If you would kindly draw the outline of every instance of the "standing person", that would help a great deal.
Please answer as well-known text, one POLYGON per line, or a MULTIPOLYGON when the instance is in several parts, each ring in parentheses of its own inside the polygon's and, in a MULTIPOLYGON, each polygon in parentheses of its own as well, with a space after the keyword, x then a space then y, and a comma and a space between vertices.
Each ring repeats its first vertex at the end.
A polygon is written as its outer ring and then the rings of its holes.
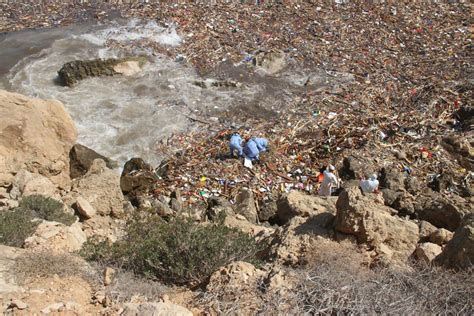
POLYGON ((319 190, 318 194, 321 196, 331 196, 332 190, 332 189, 337 187, 339 182, 337 177, 336 176, 333 172, 335 171, 335 167, 331 165, 329 165, 323 173, 324 177, 319 190))

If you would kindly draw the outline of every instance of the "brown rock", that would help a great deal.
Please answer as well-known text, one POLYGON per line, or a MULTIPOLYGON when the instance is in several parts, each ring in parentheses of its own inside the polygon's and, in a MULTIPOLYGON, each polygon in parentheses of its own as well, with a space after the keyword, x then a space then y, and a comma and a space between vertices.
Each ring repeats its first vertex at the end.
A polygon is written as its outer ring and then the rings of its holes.
POLYGON ((0 186, 9 186, 13 181, 15 174, 22 170, 26 170, 32 173, 38 173, 48 178, 56 185, 62 188, 67 188, 70 182, 69 173, 69 152, 76 140, 77 134, 73 121, 64 108, 63 104, 58 101, 34 99, 18 94, 0 90, 0 186))
POLYGON ((430 237, 431 234, 437 230, 437 229, 435 226, 428 222, 422 220, 420 223, 420 241, 427 242, 425 241, 429 241, 430 237))
POLYGON ((89 148, 80 144, 75 144, 71 149, 69 154, 70 160, 70 176, 72 179, 77 178, 86 174, 95 159, 101 159, 105 161, 108 168, 112 169, 116 167, 116 163, 108 158, 101 155, 89 148))
POLYGON ((239 194, 236 199, 236 213, 241 215, 245 217, 249 222, 254 223, 258 223, 258 216, 254 198, 252 191, 246 190, 242 190, 239 194))
POLYGON ((418 245, 415 251, 415 256, 416 256, 418 260, 422 260, 426 263, 430 263, 442 252, 442 248, 438 245, 433 243, 427 242, 428 243, 423 243, 418 245))
POLYGON ((335 214, 337 197, 320 197, 312 196, 302 193, 299 191, 292 191, 278 200, 277 205, 277 218, 280 224, 287 223, 292 218, 296 216, 305 217, 312 215, 316 215, 325 213, 330 214, 335 214))
POLYGON ((22 301, 18 299, 13 299, 10 304, 10 307, 20 309, 18 310, 23 310, 29 307, 28 306, 28 305, 22 301))
POLYGON ((430 234, 429 238, 431 242, 436 244, 442 246, 450 241, 453 237, 453 233, 450 231, 443 228, 439 229, 438 229, 430 234))
POLYGON ((91 205, 88 201, 81 196, 78 196, 76 200, 75 207, 78 212, 83 218, 88 219, 89 219, 95 216, 97 212, 96 211, 91 205))
POLYGON ((121 217, 124 213, 123 207, 124 197, 120 188, 120 176, 114 171, 106 167, 106 163, 100 159, 93 160, 93 162, 87 174, 80 178, 74 180, 72 186, 72 190, 67 199, 74 201, 76 201, 79 195, 89 202, 92 207, 96 210, 98 215, 104 216, 109 215, 116 217, 121 217))
POLYGON ((468 269, 473 266, 474 262, 474 216, 471 215, 466 221, 466 223, 455 231, 452 239, 448 242, 440 255, 436 258, 435 262, 448 268, 461 269, 468 269))
POLYGON ((336 230, 343 233, 355 235, 359 242, 366 243, 373 247, 381 258, 380 259, 392 261, 406 261, 415 249, 419 238, 419 229, 417 225, 410 221, 391 215, 392 211, 389 207, 375 202, 368 197, 363 195, 359 188, 349 188, 341 193, 336 204, 337 208, 337 212, 334 225, 336 230))
POLYGON ((70 226, 66 226, 63 224, 55 222, 44 221, 39 224, 34 234, 25 240, 25 248, 43 249, 65 251, 71 252, 80 250, 83 244, 87 239, 85 233, 82 231, 80 223, 75 223, 70 226))

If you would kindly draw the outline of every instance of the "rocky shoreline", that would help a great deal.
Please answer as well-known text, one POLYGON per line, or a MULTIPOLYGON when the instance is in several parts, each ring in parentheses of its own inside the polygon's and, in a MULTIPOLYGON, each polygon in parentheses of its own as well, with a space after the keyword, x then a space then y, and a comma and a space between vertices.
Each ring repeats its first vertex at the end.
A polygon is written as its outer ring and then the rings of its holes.
MULTIPOLYGON (((272 115, 258 115, 244 108, 220 111, 217 122, 207 117, 192 118, 203 126, 200 132, 173 135, 162 141, 158 149, 166 158, 156 167, 137 157, 128 161, 119 175, 112 160, 78 143, 74 123, 59 101, 35 99, 0 90, 0 237, 6 246, 0 246, 0 281, 1 311, 5 313, 44 313, 133 315, 158 313, 180 315, 346 313, 472 313, 474 245, 474 145, 471 78, 470 73, 467 4, 434 4, 430 7, 417 4, 377 6, 366 4, 326 5, 322 3, 250 5, 221 4, 209 7, 192 4, 157 4, 57 6, 54 2, 40 7, 1 3, 1 31, 75 22, 86 14, 100 20, 113 11, 126 16, 135 15, 177 23, 179 32, 188 39, 180 47, 166 49, 147 43, 137 43, 173 57, 179 55, 205 73, 216 75, 224 83, 233 79, 220 68, 224 63, 245 61, 249 76, 264 69, 268 78, 297 63, 320 67, 329 75, 339 72, 350 73, 355 78, 331 87, 287 91, 291 101, 272 115), (183 272, 196 270, 195 264, 171 270, 145 250, 163 251, 161 239, 143 239, 160 236, 150 225, 165 229, 183 219, 189 224, 181 237, 195 233, 207 242, 203 252, 224 241, 211 238, 229 232, 235 241, 251 239, 246 245, 225 244, 240 250, 254 243, 258 252, 226 261, 219 255, 199 256, 198 270, 206 271, 218 260, 224 264, 197 280, 183 272), (237 130, 244 136, 267 136, 273 149, 249 170, 240 160, 227 158, 229 134, 237 130), (332 163, 343 182, 337 196, 317 197, 319 171, 332 163), (380 177, 380 193, 362 193, 358 181, 374 173, 380 177), (145 277, 144 268, 182 277, 174 286, 163 274, 145 277), (35 19, 29 19, 25 10, 42 10, 35 19), (127 241, 146 246, 128 249, 127 241), (107 256, 108 252, 121 254, 123 260, 107 256), (205 235, 206 228, 216 228, 212 236, 205 235), (77 254, 88 251, 87 262, 77 254), (242 43, 239 51, 229 44, 242 43), (68 16, 60 12, 73 8, 68 16), (60 293, 68 286, 70 294, 60 293), (138 223, 138 232, 131 230, 138 223)), ((202 243, 176 246, 182 252, 171 261, 178 262, 202 243)), ((82 78, 97 73, 85 69, 78 76, 82 78)))

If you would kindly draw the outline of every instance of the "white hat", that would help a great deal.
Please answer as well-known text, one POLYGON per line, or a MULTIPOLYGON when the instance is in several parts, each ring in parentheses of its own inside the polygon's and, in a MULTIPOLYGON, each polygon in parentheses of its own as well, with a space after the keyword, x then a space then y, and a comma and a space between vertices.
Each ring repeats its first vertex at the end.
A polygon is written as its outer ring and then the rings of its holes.
POLYGON ((328 170, 333 171, 335 170, 335 167, 333 165, 329 165, 328 168, 328 170))

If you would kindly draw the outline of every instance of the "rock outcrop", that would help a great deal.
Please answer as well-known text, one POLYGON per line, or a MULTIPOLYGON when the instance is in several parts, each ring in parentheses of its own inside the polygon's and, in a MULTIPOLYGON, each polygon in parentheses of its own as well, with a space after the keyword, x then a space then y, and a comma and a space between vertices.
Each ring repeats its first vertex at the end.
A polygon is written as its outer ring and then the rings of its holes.
POLYGON ((20 199, 21 197, 36 194, 42 195, 48 197, 58 196, 57 191, 57 187, 47 178, 39 174, 32 173, 26 170, 22 170, 17 173, 14 179, 12 187, 10 191, 10 197, 14 199, 20 199))
POLYGON ((98 215, 106 216, 121 217, 124 212, 123 204, 124 202, 124 197, 120 188, 120 176, 113 170, 109 169, 104 161, 100 159, 95 159, 87 173, 82 177, 74 180, 72 184, 72 189, 68 196, 62 199, 68 204, 71 205, 76 202, 78 197, 81 196, 95 209, 98 215))
POLYGON ((337 197, 322 197, 312 196, 296 191, 291 191, 290 193, 280 198, 277 203, 277 214, 276 212, 277 219, 280 224, 285 224, 292 218, 296 216, 305 217, 312 215, 326 214, 326 216, 331 217, 336 213, 336 205, 337 197))
POLYGON ((120 186, 123 193, 134 205, 138 205, 138 198, 147 194, 153 190, 158 177, 154 171, 153 167, 140 158, 133 158, 125 163, 120 179, 120 186))
POLYGON ((465 224, 456 230, 452 238, 446 245, 441 254, 436 258, 435 262, 448 268, 459 269, 468 269, 474 265, 474 216, 472 215, 465 219, 465 224))
POLYGON ((428 243, 423 243, 418 245, 414 253, 417 259, 429 264, 430 263, 442 252, 442 248, 438 245, 433 243, 427 242, 428 243))
POLYGON ((146 61, 146 57, 131 57, 129 58, 117 59, 111 58, 113 59, 78 60, 69 62, 63 65, 61 69, 58 72, 59 80, 62 85, 71 87, 80 81, 90 77, 113 76, 113 75, 122 74, 128 76, 133 75, 140 71, 142 66, 146 61))
POLYGON ((359 188, 349 188, 341 193, 337 202, 337 212, 334 225, 336 230, 343 233, 355 235, 359 243, 365 243, 374 248, 381 260, 386 261, 399 261, 404 262, 412 254, 416 247, 419 237, 419 228, 415 223, 392 215, 394 211, 382 204, 376 202, 369 197, 363 195, 359 188))
POLYGON ((105 161, 107 166, 111 169, 117 167, 116 163, 110 159, 101 155, 93 150, 87 147, 80 144, 75 144, 71 149, 69 154, 70 160, 70 176, 72 179, 77 178, 86 174, 92 164, 93 160, 97 159, 101 159, 105 161))
POLYGON ((66 112, 62 103, 58 101, 34 99, 18 94, 0 90, 0 186, 9 186, 13 182, 15 174, 22 170, 26 170, 32 173, 38 173, 46 177, 57 186, 65 188, 70 184, 69 169, 69 151, 76 141, 77 133, 70 115, 66 112))
POLYGON ((43 221, 43 222, 39 224, 33 236, 29 237, 25 240, 25 248, 46 249, 56 251, 66 251, 71 252, 80 250, 84 242, 86 242, 87 238, 79 223, 75 223, 69 226, 56 222, 43 221))

